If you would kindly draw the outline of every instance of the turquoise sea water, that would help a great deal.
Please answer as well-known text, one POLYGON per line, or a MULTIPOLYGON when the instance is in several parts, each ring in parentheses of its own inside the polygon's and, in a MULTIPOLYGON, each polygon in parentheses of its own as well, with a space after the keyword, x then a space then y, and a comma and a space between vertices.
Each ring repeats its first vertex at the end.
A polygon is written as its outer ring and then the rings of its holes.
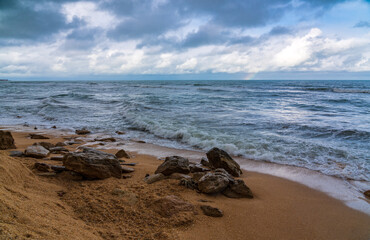
POLYGON ((50 127, 54 125, 70 129, 85 127, 96 132, 114 133, 117 129, 127 132, 122 138, 139 138, 155 144, 178 148, 207 150, 215 146, 222 148, 233 154, 257 160, 304 167, 342 178, 370 181, 370 81, 103 81, 97 82, 81 81, 51 82, 0 82, 0 125, 22 124, 26 122, 31 125, 50 127))

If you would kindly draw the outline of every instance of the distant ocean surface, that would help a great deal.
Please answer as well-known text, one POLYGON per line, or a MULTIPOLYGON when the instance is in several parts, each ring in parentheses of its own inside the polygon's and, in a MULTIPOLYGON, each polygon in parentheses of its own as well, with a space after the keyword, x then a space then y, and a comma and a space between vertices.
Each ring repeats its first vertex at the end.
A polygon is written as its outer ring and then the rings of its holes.
POLYGON ((113 133, 117 130, 126 131, 125 135, 119 136, 126 139, 134 138, 160 145, 184 149, 198 149, 207 150, 216 146, 233 154, 256 160, 304 167, 342 178, 366 181, 370 181, 370 81, 96 81, 52 81, 48 82, 0 82, 0 125, 28 124, 49 127, 55 125, 62 128, 73 129, 85 127, 96 132, 113 133))

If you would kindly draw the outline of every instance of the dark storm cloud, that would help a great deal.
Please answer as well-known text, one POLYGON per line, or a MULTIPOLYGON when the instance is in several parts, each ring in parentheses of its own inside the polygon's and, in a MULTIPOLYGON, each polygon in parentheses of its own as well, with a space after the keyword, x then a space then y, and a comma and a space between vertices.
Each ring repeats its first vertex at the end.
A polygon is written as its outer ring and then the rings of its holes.
POLYGON ((361 21, 359 22, 353 26, 356 28, 370 28, 370 22, 365 21, 361 21))
POLYGON ((71 50, 76 51, 84 51, 93 48, 97 43, 97 38, 103 34, 104 30, 100 28, 83 28, 81 29, 77 29, 73 30, 70 34, 68 34, 63 44, 60 48, 61 50, 65 50, 67 51, 71 50))
POLYGON ((60 11, 59 4, 66 1, 31 1, 1 0, 0 5, 0 38, 5 39, 25 39, 29 40, 40 39, 47 37, 64 29, 72 28, 78 26, 80 22, 77 19, 71 23, 67 24, 64 16, 60 11))
POLYGON ((282 35, 286 34, 290 34, 293 32, 288 28, 280 26, 277 26, 270 30, 270 32, 268 34, 271 36, 282 35))

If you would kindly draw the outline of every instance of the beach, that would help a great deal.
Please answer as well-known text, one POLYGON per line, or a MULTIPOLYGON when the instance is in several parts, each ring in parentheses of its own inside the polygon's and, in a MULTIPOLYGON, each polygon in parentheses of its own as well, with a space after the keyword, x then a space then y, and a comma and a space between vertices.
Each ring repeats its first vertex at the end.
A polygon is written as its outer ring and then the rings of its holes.
MULTIPOLYGON (((164 160, 154 156, 129 151, 131 158, 125 160, 136 164, 133 172, 120 179, 111 177, 103 180, 82 180, 64 173, 45 175, 34 169, 34 163, 41 162, 57 165, 62 165, 59 161, 38 159, 26 157, 9 157, 9 150, 1 150, 0 154, 0 205, 1 213, 0 220, 0 239, 7 239, 64 239, 68 238, 79 239, 368 239, 370 235, 370 216, 347 206, 341 201, 333 198, 324 193, 295 182, 269 175, 250 171, 244 168, 241 178, 253 192, 254 198, 227 198, 221 194, 211 195, 201 193, 179 185, 179 180, 167 179, 150 184, 144 181, 145 174, 152 174, 164 160), (169 216, 163 216, 154 203, 168 196, 176 196, 192 206, 192 211, 185 211, 169 216), (223 217, 215 218, 204 215, 200 209, 200 205, 210 205, 223 211, 223 217)), ((73 139, 79 143, 66 146, 70 152, 75 151, 78 146, 87 144, 91 147, 98 148, 106 144, 98 141, 84 142, 83 137, 56 130, 41 131, 18 127, 16 131, 12 131, 17 149, 21 151, 36 142, 49 142, 53 143, 69 141, 73 139), (31 132, 46 135, 51 139, 32 139, 28 137, 31 132)), ((102 149, 106 152, 115 153, 126 146, 117 144, 116 148, 102 149)))

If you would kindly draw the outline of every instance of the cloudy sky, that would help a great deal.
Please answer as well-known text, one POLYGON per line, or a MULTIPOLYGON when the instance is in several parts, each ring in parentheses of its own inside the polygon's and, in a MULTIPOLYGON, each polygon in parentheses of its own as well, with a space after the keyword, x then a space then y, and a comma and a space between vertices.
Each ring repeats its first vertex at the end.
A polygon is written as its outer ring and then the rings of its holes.
POLYGON ((0 78, 17 79, 370 79, 370 0, 160 0, 94 0, 89 1, 67 0, 0 0, 0 78))

